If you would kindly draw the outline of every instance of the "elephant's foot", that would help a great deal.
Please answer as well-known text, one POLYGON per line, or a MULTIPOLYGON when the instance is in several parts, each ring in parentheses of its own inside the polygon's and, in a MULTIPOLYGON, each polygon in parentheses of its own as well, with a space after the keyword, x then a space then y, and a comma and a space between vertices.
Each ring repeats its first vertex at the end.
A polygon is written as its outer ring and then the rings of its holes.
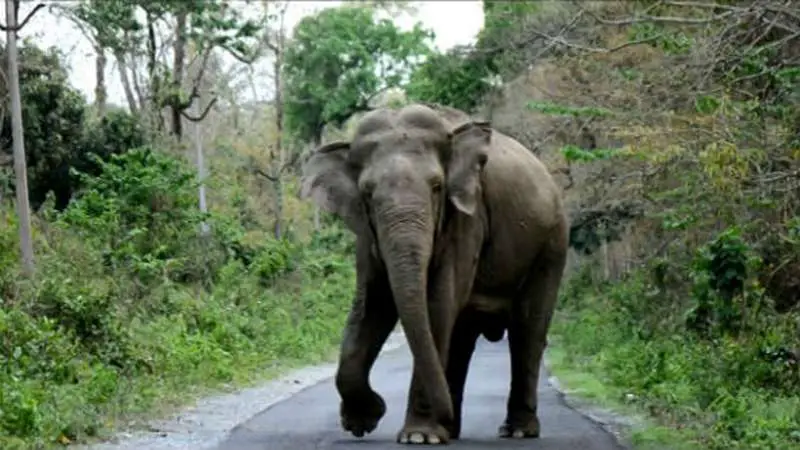
POLYGON ((370 391, 369 394, 354 400, 342 401, 340 405, 340 414, 341 424, 344 430, 351 432, 355 437, 361 437, 375 430, 379 421, 384 415, 386 411, 386 405, 382 397, 374 391, 370 391))
POLYGON ((522 439, 527 438, 540 438, 540 424, 538 418, 534 417, 525 424, 509 423, 508 419, 498 430, 498 434, 500 438, 522 439))
POLYGON ((397 436, 397 442, 402 444, 421 445, 443 445, 448 443, 450 436, 447 430, 442 426, 438 424, 432 425, 418 424, 420 425, 412 425, 406 424, 397 436))
POLYGON ((446 425, 445 428, 447 430, 450 440, 457 440, 460 438, 461 424, 456 422, 454 422, 454 423, 446 425))

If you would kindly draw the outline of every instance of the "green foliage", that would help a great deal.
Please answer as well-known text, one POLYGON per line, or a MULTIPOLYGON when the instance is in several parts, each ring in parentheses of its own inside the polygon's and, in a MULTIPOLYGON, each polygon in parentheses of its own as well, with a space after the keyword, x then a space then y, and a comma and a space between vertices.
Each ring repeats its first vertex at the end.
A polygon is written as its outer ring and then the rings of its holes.
POLYGON ((693 283, 693 298, 696 303, 686 314, 688 328, 704 336, 715 336, 723 334, 739 335, 743 331, 754 331, 744 328, 747 324, 743 323, 745 311, 755 307, 757 311, 761 305, 748 303, 752 296, 744 294, 757 293, 760 297, 764 292, 758 292, 758 286, 747 287, 746 283, 759 268, 760 262, 743 239, 739 230, 734 227, 725 231, 700 249, 692 267, 693 283))
POLYGON ((647 41, 649 45, 659 49, 667 55, 684 55, 688 53, 696 43, 694 39, 685 33, 678 31, 667 31, 655 24, 651 23, 638 23, 632 25, 628 30, 629 41, 647 41))
POLYGON ((284 72, 286 95, 285 99, 286 127, 290 133, 305 141, 318 141, 325 125, 341 126, 354 114, 368 110, 372 99, 378 94, 394 87, 403 86, 412 70, 420 63, 420 58, 429 52, 429 41, 433 35, 418 23, 409 32, 401 31, 390 19, 379 19, 375 7, 340 7, 325 9, 315 14, 304 17, 295 27, 292 40, 286 51, 284 72))
POLYGON ((678 303, 666 298, 662 282, 654 277, 656 271, 663 272, 662 261, 628 274, 623 283, 604 283, 593 278, 588 267, 571 278, 563 293, 558 320, 554 324, 554 340, 566 355, 566 363, 572 370, 593 373, 609 384, 614 398, 655 414, 667 425, 681 424, 683 438, 704 449, 759 448, 791 448, 800 444, 800 398, 797 394, 800 383, 800 358, 794 349, 800 344, 796 331, 796 315, 779 318, 767 313, 762 291, 748 267, 754 263, 749 256, 751 252, 732 229, 721 234, 700 251, 692 273, 694 298, 729 298, 713 304, 714 312, 706 317, 706 326, 711 327, 714 339, 691 332, 697 322, 683 322, 686 307, 692 308, 691 299, 678 303), (747 336, 717 332, 732 329, 747 330, 747 336), (739 290, 736 295, 722 293, 739 290))
MULTIPOLYGON (((161 148, 146 134, 140 117, 110 108, 102 118, 92 117, 84 99, 69 85, 59 54, 27 44, 20 46, 22 100, 31 195, 39 209, 33 220, 37 273, 32 280, 20 275, 17 216, 4 190, 0 204, 0 304, 0 449, 52 448, 85 441, 112 431, 118 419, 126 420, 165 404, 186 403, 188 394, 263 377, 264 366, 277 370, 327 357, 338 340, 353 293, 353 238, 340 224, 330 223, 308 243, 288 232, 282 240, 265 239, 258 222, 213 206, 210 214, 198 213, 196 171, 170 149, 161 148), (210 233, 201 233, 201 223, 209 224, 210 233)), ((243 60, 252 56, 253 47, 246 45, 261 29, 240 17, 224 2, 111 2, 84 1, 64 7, 106 51, 139 55, 146 50, 147 20, 165 21, 187 12, 189 46, 221 48, 243 60)), ((383 44, 394 42, 398 59, 412 60, 410 34, 391 34, 385 22, 375 22, 383 44)), ((154 89, 171 85, 169 70, 157 64, 150 73, 153 90, 171 98, 178 94, 154 89)), ((245 210, 246 186, 213 193, 245 210)), ((7 114, 0 137, 4 148, 11 149, 10 122, 7 114)), ((212 184, 227 182, 212 166, 212 184)), ((417 29, 418 40, 428 35, 417 29)), ((2 183, 9 181, 4 168, 2 183)))
MULTIPOLYGON (((79 181, 69 173, 74 168, 96 174, 97 168, 90 155, 94 154, 105 160, 112 154, 122 153, 131 148, 144 145, 144 133, 136 117, 122 111, 111 111, 98 122, 87 120, 87 105, 80 93, 69 85, 66 71, 62 64, 61 56, 54 48, 43 50, 27 42, 19 48, 20 66, 20 80, 29 190, 32 205, 36 210, 42 205, 49 191, 55 193, 55 207, 60 210, 66 207, 79 185, 79 181)), ((5 114, 3 120, 0 144, 10 156, 12 149, 11 124, 10 114, 5 114)), ((9 179, 10 191, 14 189, 13 179, 9 179)))
POLYGON ((230 7, 228 2, 218 0, 198 2, 139 0, 82 0, 72 5, 58 7, 64 14, 80 27, 83 32, 92 39, 93 44, 116 55, 146 55, 148 63, 147 77, 157 105, 185 110, 190 105, 189 94, 174 84, 176 76, 172 71, 176 69, 159 62, 155 52, 158 44, 150 31, 163 21, 177 23, 177 17, 184 17, 186 26, 182 31, 187 43, 186 52, 191 48, 199 54, 212 49, 221 49, 240 61, 251 62, 257 57, 259 33, 265 24, 265 20, 257 21, 244 18, 239 10, 230 7))
POLYGON ((530 41, 530 37, 525 30, 531 20, 553 6, 536 2, 507 2, 483 1, 484 26, 478 34, 475 44, 470 47, 456 47, 444 53, 434 53, 412 74, 411 81, 407 87, 407 93, 410 99, 418 101, 439 103, 467 111, 473 111, 491 94, 497 91, 502 81, 510 80, 531 63, 518 55, 525 50, 525 41, 530 41))
POLYGON ((491 33, 496 33, 500 30, 503 30, 510 34, 516 32, 513 28, 518 26, 527 17, 540 11, 541 7, 537 2, 505 2, 483 1, 484 23, 484 27, 481 31, 481 36, 484 38, 491 33))
MULTIPOLYGON (((20 80, 23 119, 25 126, 25 141, 29 190, 32 205, 36 208, 42 203, 48 191, 69 189, 69 176, 65 169, 78 152, 82 151, 86 103, 80 93, 68 84, 67 75, 56 49, 43 50, 26 42, 19 48, 20 80)), ((5 113, 0 134, 0 145, 9 155, 12 150, 11 115, 5 113)), ((9 99, 4 83, 0 88, 4 98, 9 99)))
POLYGON ((158 20, 179 14, 188 14, 187 37, 200 48, 218 47, 227 50, 239 58, 244 59, 252 58, 253 44, 252 40, 260 30, 260 24, 252 20, 245 20, 240 12, 221 1, 194 2, 141 0, 130 1, 122 0, 83 0, 66 8, 65 12, 72 18, 89 28, 91 34, 101 47, 115 51, 137 51, 143 48, 147 33, 147 17, 158 20))
POLYGON ((97 175, 101 169, 95 162, 96 157, 103 161, 108 161, 112 155, 119 155, 131 149, 142 147, 146 144, 145 131, 137 117, 121 110, 110 110, 99 121, 87 123, 84 141, 83 151, 74 158, 69 166, 79 172, 91 175, 97 175))
POLYGON ((87 242, 97 246, 106 256, 110 268, 115 271, 130 268, 140 275, 159 276, 166 268, 166 263, 178 264, 185 249, 187 240, 196 235, 202 218, 195 208, 196 201, 195 176, 191 168, 174 159, 155 152, 150 148, 132 149, 123 155, 112 155, 109 162, 98 161, 101 173, 96 177, 82 176, 84 190, 80 197, 70 205, 60 218, 68 224, 82 229, 87 242))
POLYGON ((549 115, 558 116, 581 117, 601 118, 613 115, 613 112, 605 108, 599 107, 576 107, 541 101, 533 101, 528 103, 528 108, 534 111, 549 115))
POLYGON ((485 58, 478 54, 472 55, 466 53, 466 49, 457 47, 445 53, 430 55, 422 65, 413 72, 406 90, 409 99, 416 101, 438 103, 466 111, 474 110, 488 93, 492 90, 492 86, 489 82, 493 75, 485 58))
POLYGON ((620 152, 615 149, 599 149, 585 150, 573 145, 568 145, 561 148, 561 153, 568 162, 589 162, 601 160, 606 160, 614 156, 620 152))
MULTIPOLYGON (((552 331, 554 346, 572 372, 593 375, 614 402, 625 403, 673 431, 674 439, 647 448, 750 449, 800 448, 800 338, 798 334, 800 291, 800 248, 797 237, 798 193, 798 64, 793 33, 762 23, 760 17, 778 7, 778 2, 760 3, 747 12, 726 6, 712 11, 694 2, 596 2, 584 10, 594 18, 585 22, 574 14, 552 24, 553 33, 537 26, 535 32, 555 37, 528 44, 524 51, 510 50, 494 60, 500 74, 510 70, 521 93, 532 87, 558 101, 527 104, 545 130, 531 132, 540 141, 556 140, 538 149, 548 161, 564 156, 571 185, 565 196, 571 215, 570 245, 575 252, 552 331), (573 142, 579 137, 556 128, 566 121, 590 128, 598 142, 615 142, 619 150, 581 148, 573 142), (540 44, 562 42, 561 51, 548 51, 546 63, 529 78, 513 58, 535 66, 540 44), (610 52, 584 51, 580 48, 614 48, 610 52), (547 87, 522 85, 533 78, 547 87), (603 254, 595 254, 604 242, 612 243, 603 254), (621 25, 597 24, 596 16, 621 25), (592 109, 563 105, 601 105, 592 109)), ((507 23, 506 49, 535 33, 522 31, 541 11, 507 23)), ((508 8, 511 3, 487 2, 487 7, 508 8)), ((514 112, 494 105, 500 118, 514 112)), ((781 10, 793 18, 799 10, 794 6, 781 10)), ((487 29, 497 19, 486 16, 487 29)), ((523 119, 521 127, 536 128, 523 119)))
POLYGON ((120 412, 144 411, 160 402, 185 399, 186 386, 210 387, 244 381, 268 365, 277 369, 325 357, 338 340, 353 292, 352 236, 335 224, 309 242, 268 240, 255 246, 241 243, 241 228, 234 222, 216 216, 202 217, 196 208, 194 175, 187 164, 145 146, 100 162, 97 176, 80 174, 84 189, 62 214, 46 209, 47 222, 37 253, 38 275, 34 281, 19 282, 15 218, 11 209, 0 207, 0 293, 4 306, 0 312, 0 353, 6 358, 0 376, 0 448, 43 448, 103 435, 120 412), (199 235, 198 223, 204 219, 211 223, 212 235, 199 235))

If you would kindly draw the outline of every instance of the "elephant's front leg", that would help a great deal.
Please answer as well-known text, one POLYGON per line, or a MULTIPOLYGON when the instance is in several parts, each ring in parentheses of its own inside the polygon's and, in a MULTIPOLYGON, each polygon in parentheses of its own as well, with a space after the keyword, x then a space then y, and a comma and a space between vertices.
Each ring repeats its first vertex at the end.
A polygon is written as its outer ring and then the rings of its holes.
POLYGON ((342 427, 358 438, 373 431, 386 411, 386 405, 381 396, 373 390, 369 384, 369 373, 380 351, 397 322, 398 317, 388 286, 373 282, 357 290, 356 298, 347 319, 340 351, 340 357, 335 380, 337 389, 341 397, 340 416, 342 427))
MULTIPOLYGON (((409 391, 405 423, 397 437, 398 443, 411 444, 443 444, 448 442, 451 423, 442 423, 439 418, 433 416, 428 400, 415 363, 409 391)), ((440 270, 430 290, 428 309, 434 341, 443 367, 447 369, 447 356, 449 351, 451 334, 456 314, 456 303, 454 298, 453 275, 452 267, 440 270)))

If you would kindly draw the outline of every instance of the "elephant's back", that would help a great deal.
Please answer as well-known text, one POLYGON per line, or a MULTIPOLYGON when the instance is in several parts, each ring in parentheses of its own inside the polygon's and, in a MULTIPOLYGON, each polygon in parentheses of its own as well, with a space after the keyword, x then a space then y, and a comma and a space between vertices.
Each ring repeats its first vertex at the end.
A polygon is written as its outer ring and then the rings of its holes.
POLYGON ((535 210, 539 217, 534 222, 541 227, 549 228, 556 224, 557 215, 563 209, 561 189, 543 162, 527 148, 513 138, 499 132, 493 131, 492 143, 486 168, 485 193, 494 209, 510 206, 514 207, 521 219, 528 219, 528 211, 535 210))
POLYGON ((543 163, 530 151, 514 139, 498 132, 493 132, 492 143, 485 171, 483 187, 490 229, 490 236, 479 270, 479 286, 501 289, 518 285, 520 278, 525 276, 533 259, 537 258, 545 244, 557 241, 555 233, 563 233, 567 223, 564 213, 561 190, 543 163))

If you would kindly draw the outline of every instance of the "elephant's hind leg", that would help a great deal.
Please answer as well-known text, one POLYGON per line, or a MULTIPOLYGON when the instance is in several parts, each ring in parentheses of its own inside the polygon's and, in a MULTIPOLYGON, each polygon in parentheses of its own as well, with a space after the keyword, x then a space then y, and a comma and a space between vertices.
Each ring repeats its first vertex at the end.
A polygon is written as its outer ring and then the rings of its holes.
POLYGON ((371 298, 364 302, 356 301, 348 316, 340 351, 340 357, 335 380, 337 389, 341 397, 340 416, 342 427, 358 438, 373 431, 386 411, 386 405, 382 397, 372 389, 369 383, 369 373, 380 351, 397 322, 398 318, 396 310, 391 300, 391 296, 387 293, 387 297, 371 298))
POLYGON ((520 297, 514 300, 514 309, 509 326, 509 341, 511 365, 511 386, 507 406, 507 415, 504 423, 498 430, 500 437, 515 438, 535 438, 540 436, 540 425, 537 412, 537 388, 542 357, 547 341, 547 335, 557 298, 566 260, 566 251, 554 250, 538 261, 524 284, 520 297))

